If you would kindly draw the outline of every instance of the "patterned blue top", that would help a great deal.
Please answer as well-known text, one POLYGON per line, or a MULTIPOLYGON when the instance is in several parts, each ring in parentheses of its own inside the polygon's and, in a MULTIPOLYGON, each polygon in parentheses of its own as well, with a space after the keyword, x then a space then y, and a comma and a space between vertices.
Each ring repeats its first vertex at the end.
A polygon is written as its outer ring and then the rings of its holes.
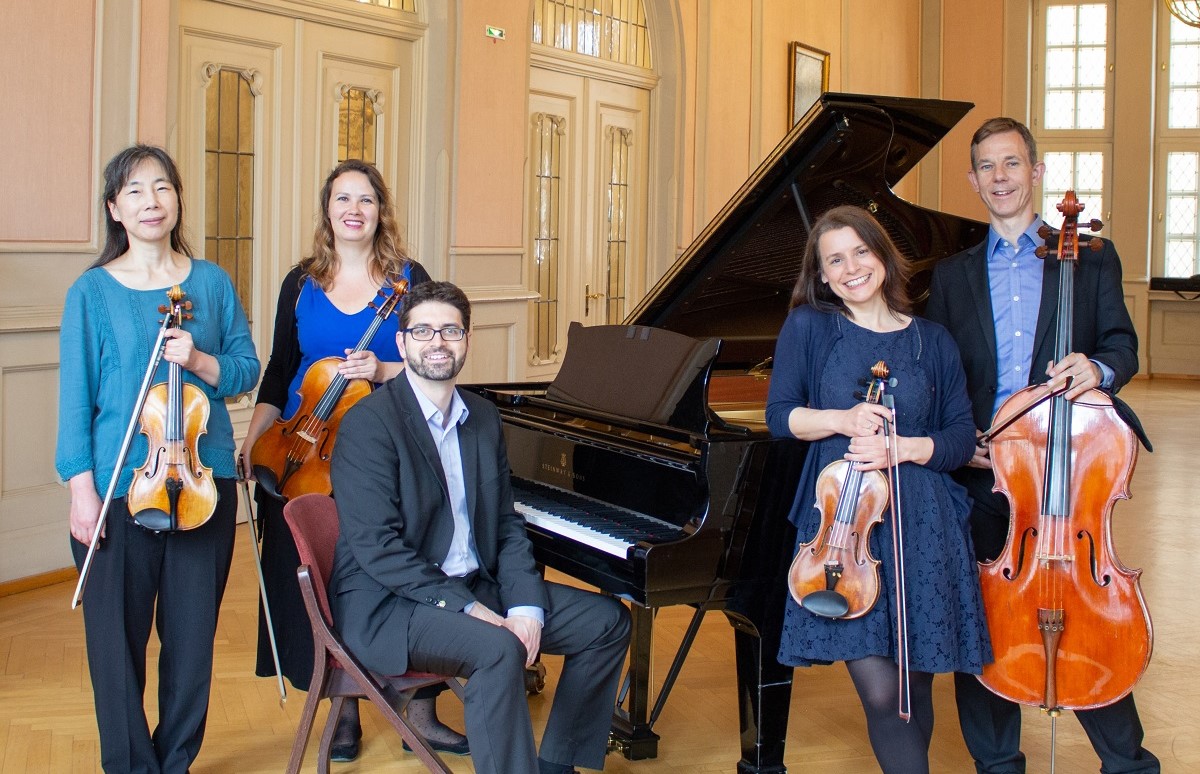
MULTIPOLYGON (((791 391, 787 384, 801 380, 812 360, 823 365, 807 389, 809 408, 848 409, 861 402, 854 394, 874 363, 884 359, 897 383, 887 391, 895 398, 899 435, 911 437, 932 436, 935 440, 935 454, 929 465, 902 463, 900 470, 910 656, 911 669, 928 672, 979 672, 992 657, 968 523, 969 503, 964 490, 949 477, 943 466, 956 467, 969 458, 974 433, 957 353, 945 329, 917 319, 900 331, 879 333, 858 326, 841 316, 797 311, 787 321, 777 349, 769 404, 773 431, 780 434, 783 411, 779 400, 791 391), (810 327, 821 339, 828 354, 797 349, 810 327), (821 332, 831 321, 833 330, 821 332)), ((891 513, 871 532, 871 555, 880 561, 881 585, 878 601, 868 614, 853 620, 822 619, 787 598, 779 662, 795 666, 896 654, 895 617, 896 572, 892 554, 891 513)), ((849 438, 836 435, 811 443, 791 516, 801 542, 811 541, 822 521, 814 504, 815 477, 826 465, 846 454, 849 438)))
MULTIPOLYGON (((63 481, 92 470, 98 494, 106 492, 163 317, 157 307, 168 302, 166 289, 136 290, 125 287, 101 266, 86 271, 67 291, 60 337, 60 378, 58 434, 55 465, 63 481)), ((214 478, 235 478, 233 428, 223 399, 254 389, 260 368, 245 315, 228 275, 216 264, 192 258, 191 271, 180 287, 193 304, 194 319, 184 321, 183 328, 192 335, 196 349, 216 357, 220 367, 219 385, 212 387, 184 368, 184 382, 196 385, 211 401, 207 433, 199 437, 199 455, 203 464, 213 469, 214 478)), ((148 451, 146 435, 135 432, 113 497, 126 495, 135 469, 145 463, 148 451)), ((169 364, 162 360, 151 383, 166 382, 169 364)))

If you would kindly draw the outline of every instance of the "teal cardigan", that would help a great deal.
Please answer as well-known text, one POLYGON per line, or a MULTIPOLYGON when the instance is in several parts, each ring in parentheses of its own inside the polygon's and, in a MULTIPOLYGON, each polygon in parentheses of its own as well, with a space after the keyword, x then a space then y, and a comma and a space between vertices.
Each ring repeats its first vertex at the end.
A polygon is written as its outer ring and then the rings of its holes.
MULTIPOLYGON (((60 336, 60 365, 59 416, 55 464, 58 474, 64 481, 91 469, 98 493, 105 494, 113 469, 163 317, 157 307, 168 302, 165 289, 142 291, 125 287, 103 268, 89 269, 67 291, 60 336)), ((219 478, 236 478, 234 433, 224 399, 254 389, 260 368, 245 314, 227 273, 216 264, 192 258, 191 269, 181 288, 193 305, 193 318, 184 322, 182 327, 192 335, 196 349, 216 357, 220 366, 219 384, 214 388, 184 369, 184 381, 198 386, 209 399, 211 410, 206 432, 198 441, 200 460, 219 478)), ((148 448, 146 435, 136 431, 113 495, 120 498, 128 492, 134 469, 145 463, 148 448)), ((166 382, 169 364, 165 360, 160 363, 152 383, 166 382)))

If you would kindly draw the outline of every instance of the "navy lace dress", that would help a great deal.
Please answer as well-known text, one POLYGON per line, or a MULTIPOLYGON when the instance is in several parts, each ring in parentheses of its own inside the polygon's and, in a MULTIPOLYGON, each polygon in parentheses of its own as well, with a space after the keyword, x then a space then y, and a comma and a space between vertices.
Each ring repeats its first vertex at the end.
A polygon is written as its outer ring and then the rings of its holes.
MULTIPOLYGON (((910 669, 934 673, 957 671, 978 673, 992 657, 968 525, 969 503, 962 489, 946 474, 912 463, 903 463, 900 469, 909 635, 910 669)), ((896 332, 878 333, 841 319, 841 336, 834 344, 815 390, 815 404, 828 409, 849 409, 861 401, 853 396, 874 363, 884 359, 897 383, 888 390, 894 397, 900 436, 928 436, 936 390, 918 360, 923 341, 916 323, 896 332)), ((878 601, 866 615, 849 621, 818 617, 787 598, 779 661, 790 666, 858 659, 869 656, 896 657, 895 610, 896 580, 892 555, 892 527, 890 510, 871 534, 871 555, 880 560, 881 588, 878 601)), ((820 525, 820 515, 814 506, 814 492, 799 492, 792 514, 800 543, 811 540, 820 525)), ((847 453, 849 438, 837 435, 812 443, 806 463, 818 470, 847 453)))

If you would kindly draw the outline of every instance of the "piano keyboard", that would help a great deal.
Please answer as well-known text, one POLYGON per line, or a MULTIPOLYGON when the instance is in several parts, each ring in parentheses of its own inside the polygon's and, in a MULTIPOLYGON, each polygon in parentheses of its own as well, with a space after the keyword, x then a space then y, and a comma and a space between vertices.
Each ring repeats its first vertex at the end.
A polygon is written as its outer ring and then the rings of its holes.
POLYGON ((687 534, 675 525, 632 511, 619 508, 603 502, 534 482, 524 481, 512 483, 516 510, 529 523, 622 559, 626 558, 628 549, 639 542, 661 543, 682 539, 687 534))

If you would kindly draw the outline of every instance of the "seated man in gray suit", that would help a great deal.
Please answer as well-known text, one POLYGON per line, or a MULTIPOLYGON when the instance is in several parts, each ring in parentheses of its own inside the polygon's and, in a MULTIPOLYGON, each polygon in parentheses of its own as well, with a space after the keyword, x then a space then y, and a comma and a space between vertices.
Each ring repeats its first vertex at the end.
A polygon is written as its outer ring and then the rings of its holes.
POLYGON ((630 630, 628 610, 616 599, 544 581, 535 566, 522 517, 515 512, 499 415, 492 403, 455 387, 469 347, 470 305, 462 291, 452 284, 432 282, 413 288, 402 302, 398 343, 407 365, 405 371, 354 406, 343 418, 333 455, 332 478, 341 526, 330 587, 334 619, 346 642, 368 668, 391 675, 411 669, 467 677, 465 717, 475 769, 482 774, 568 773, 577 765, 602 769, 615 698, 630 630), (539 755, 525 698, 524 670, 540 652, 566 656, 539 755))

